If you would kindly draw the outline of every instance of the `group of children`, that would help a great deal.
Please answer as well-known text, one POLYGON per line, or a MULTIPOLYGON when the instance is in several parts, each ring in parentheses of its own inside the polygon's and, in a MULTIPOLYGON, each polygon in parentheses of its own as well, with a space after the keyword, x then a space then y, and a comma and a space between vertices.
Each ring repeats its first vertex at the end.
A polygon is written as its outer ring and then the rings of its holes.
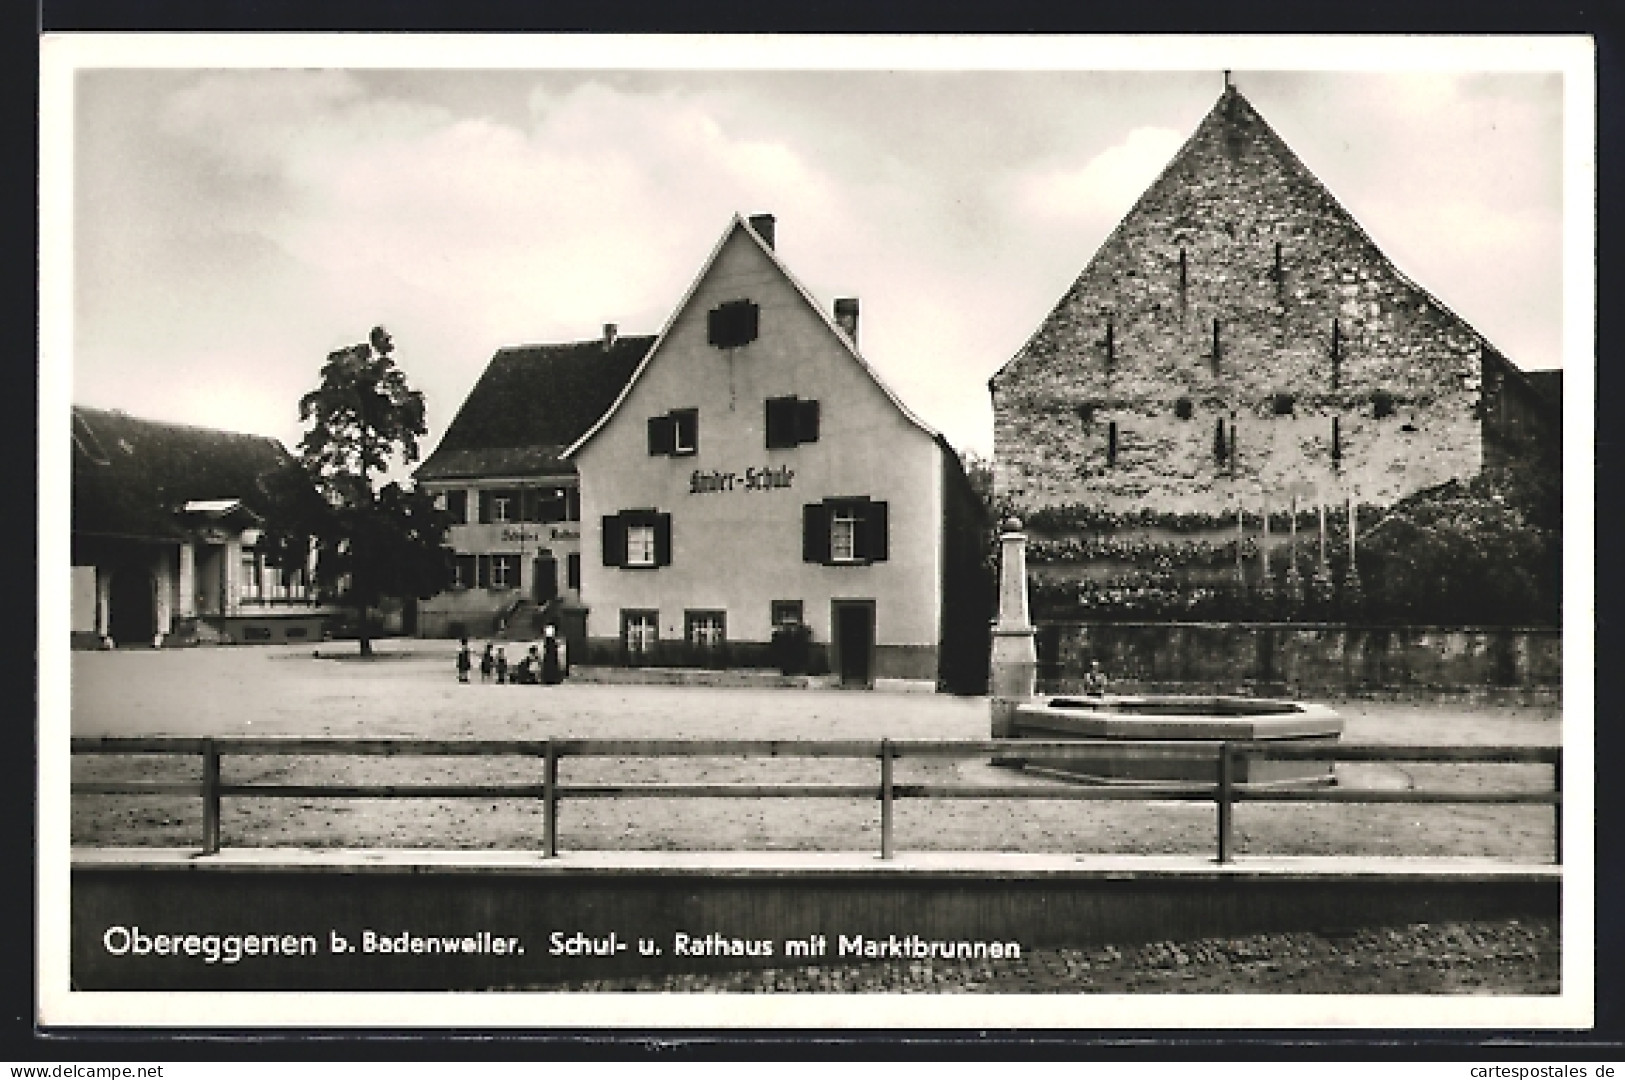
MULTIPOLYGON (((481 682, 489 682, 494 674, 497 684, 555 685, 563 681, 568 672, 563 645, 552 626, 545 628, 542 647, 532 644, 523 658, 510 667, 504 648, 488 641, 478 663, 481 682)), ((474 661, 467 637, 461 639, 456 661, 458 682, 469 683, 474 661)))

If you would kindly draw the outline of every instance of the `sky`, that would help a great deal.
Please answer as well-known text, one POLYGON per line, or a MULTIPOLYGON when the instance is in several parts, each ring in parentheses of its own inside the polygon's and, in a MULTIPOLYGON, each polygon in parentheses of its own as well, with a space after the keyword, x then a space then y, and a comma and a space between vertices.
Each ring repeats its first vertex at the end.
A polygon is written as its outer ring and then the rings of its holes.
POLYGON ((272 67, 273 53, 244 68, 138 67, 143 55, 79 67, 71 79, 71 399, 158 419, 276 436, 293 449, 301 433, 296 407, 329 353, 386 326, 408 380, 427 395, 430 452, 496 349, 509 345, 594 339, 610 321, 624 334, 657 334, 735 214, 774 213, 779 255, 826 309, 837 296, 861 298, 861 351, 898 395, 962 451, 992 454, 987 379, 1017 352, 1219 96, 1229 52, 1236 51, 1235 84, 1396 264, 1525 369, 1563 365, 1563 75, 1484 64, 1397 71, 1282 70, 1307 54, 1213 48, 1136 68, 1085 50, 1071 69, 868 63, 864 69, 698 66, 680 51, 573 69, 556 49, 546 63, 475 70, 379 61, 272 67))

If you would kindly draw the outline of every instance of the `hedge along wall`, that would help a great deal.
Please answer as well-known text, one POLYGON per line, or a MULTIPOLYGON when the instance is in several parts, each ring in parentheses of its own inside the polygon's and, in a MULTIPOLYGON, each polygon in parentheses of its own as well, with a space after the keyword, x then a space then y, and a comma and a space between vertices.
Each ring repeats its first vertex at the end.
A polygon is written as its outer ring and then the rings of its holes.
POLYGON ((1563 675, 1560 629, 1490 628, 1369 627, 1328 624, 1226 623, 1111 623, 1041 622, 1038 627, 1039 687, 1048 693, 1073 690, 1092 659, 1099 659, 1115 690, 1244 691, 1340 696, 1382 693, 1475 692, 1489 688, 1559 694, 1563 675))

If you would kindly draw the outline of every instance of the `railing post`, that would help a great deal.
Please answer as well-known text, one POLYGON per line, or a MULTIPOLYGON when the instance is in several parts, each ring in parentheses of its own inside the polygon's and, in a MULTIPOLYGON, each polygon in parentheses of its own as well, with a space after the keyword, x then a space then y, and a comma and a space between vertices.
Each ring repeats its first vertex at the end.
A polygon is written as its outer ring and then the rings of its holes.
POLYGON ((1554 860, 1557 865, 1563 864, 1563 751, 1559 749, 1553 763, 1553 789, 1557 799, 1554 803, 1554 860))
POLYGON ((1231 860, 1232 832, 1233 767, 1230 744, 1222 741, 1218 748, 1217 836, 1218 863, 1227 863, 1231 860))
POLYGON ((203 854, 214 855, 220 851, 220 754, 213 739, 205 739, 202 764, 203 806, 202 810, 203 854))
POLYGON ((544 858, 557 857, 557 782, 558 762, 556 749, 551 739, 546 741, 544 756, 543 798, 544 806, 544 858))
POLYGON ((880 761, 881 765, 881 859, 890 860, 893 856, 893 752, 890 740, 883 739, 881 743, 880 761))

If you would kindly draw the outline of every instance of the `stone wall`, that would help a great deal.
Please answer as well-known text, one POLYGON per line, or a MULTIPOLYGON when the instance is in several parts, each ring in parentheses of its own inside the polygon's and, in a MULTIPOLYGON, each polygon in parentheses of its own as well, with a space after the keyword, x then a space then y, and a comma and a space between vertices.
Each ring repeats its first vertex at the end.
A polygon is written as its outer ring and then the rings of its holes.
POLYGON ((1511 628, 1389 628, 1326 624, 1040 623, 1037 639, 1041 690, 1060 693, 1075 688, 1090 660, 1099 659, 1118 691, 1243 692, 1319 696, 1466 694, 1496 691, 1546 698, 1561 695, 1562 641, 1560 630, 1511 628))
POLYGON ((1382 505, 1448 479, 1476 475, 1484 457, 1478 405, 1486 345, 1478 334, 1399 272, 1238 92, 1228 89, 1175 159, 1120 224, 1034 336, 990 383, 995 411, 996 489, 1023 509, 1078 502, 1123 511, 1149 503, 1169 512, 1215 512, 1292 488, 1382 505), (1215 446, 1222 423, 1224 452, 1215 446))

